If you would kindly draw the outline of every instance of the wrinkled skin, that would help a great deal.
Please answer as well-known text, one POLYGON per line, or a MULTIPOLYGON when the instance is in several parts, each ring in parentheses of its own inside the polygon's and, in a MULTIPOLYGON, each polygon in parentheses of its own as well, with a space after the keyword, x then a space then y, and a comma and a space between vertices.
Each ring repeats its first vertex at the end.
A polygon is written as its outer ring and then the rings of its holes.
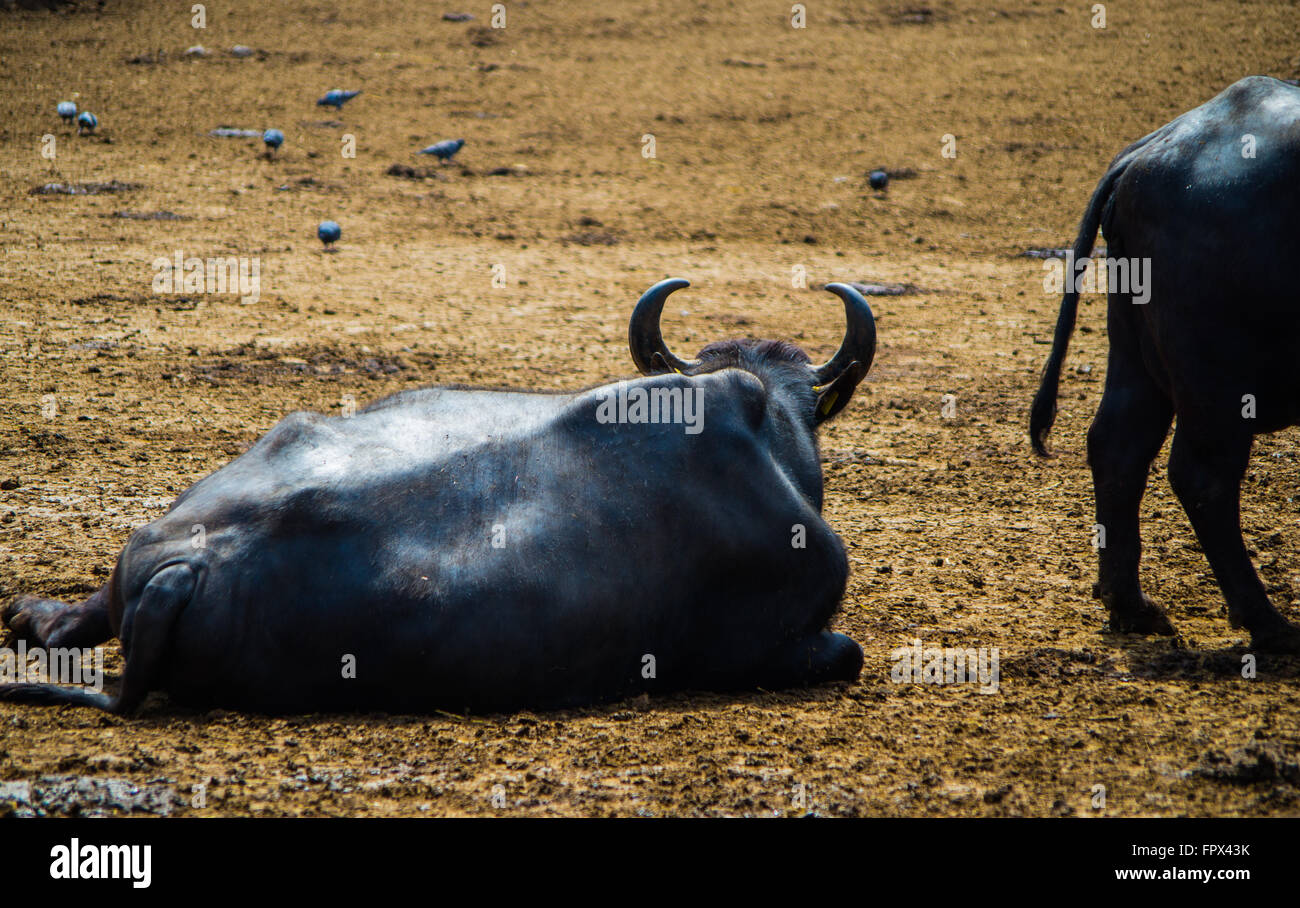
MULTIPOLYGON (((164 690, 179 702, 277 712, 340 709, 483 711, 571 706, 646 692, 792 686, 856 678, 863 659, 857 643, 825 629, 843 597, 849 567, 843 545, 820 515, 823 487, 815 430, 823 415, 806 355, 786 345, 735 342, 706 348, 692 374, 655 374, 631 381, 627 387, 693 389, 703 396, 703 430, 689 435, 680 424, 601 423, 595 415, 607 393, 598 388, 569 395, 428 387, 386 397, 347 419, 298 412, 284 419, 243 455, 184 492, 164 516, 132 533, 106 588, 78 606, 25 596, 5 615, 10 628, 35 644, 89 646, 116 634, 128 662, 118 699, 36 685, 0 686, 0 698, 36 703, 69 702, 126 712, 150 690, 164 690), (792 546, 796 526, 803 526, 804 548, 792 546)), ((839 384, 846 400, 865 365, 839 384)))
MULTIPOLYGON (((1100 550, 1098 591, 1117 631, 1168 634, 1175 632, 1163 610, 1144 595, 1139 584, 1139 508, 1150 466, 1177 416, 1169 463, 1169 479, 1193 526, 1226 599, 1230 622, 1251 632, 1253 649, 1300 653, 1300 632, 1272 606, 1249 558, 1240 529, 1239 494, 1255 433, 1276 431, 1300 422, 1300 302, 1295 283, 1295 264, 1300 261, 1300 89, 1266 77, 1250 77, 1132 145, 1115 159, 1093 196, 1074 248, 1078 259, 1089 254, 1098 223, 1105 233, 1110 257, 1151 259, 1150 302, 1138 306, 1129 293, 1111 291, 1108 303, 1109 359, 1103 399, 1087 438, 1096 494, 1096 522, 1106 529, 1106 547, 1100 550), (1254 137, 1255 158, 1242 156, 1246 135, 1254 137), (1244 416, 1253 397, 1255 416, 1244 416)), ((1031 432, 1039 451, 1054 414, 1057 384, 1075 314, 1077 294, 1065 294, 1052 353, 1032 412, 1031 432)))

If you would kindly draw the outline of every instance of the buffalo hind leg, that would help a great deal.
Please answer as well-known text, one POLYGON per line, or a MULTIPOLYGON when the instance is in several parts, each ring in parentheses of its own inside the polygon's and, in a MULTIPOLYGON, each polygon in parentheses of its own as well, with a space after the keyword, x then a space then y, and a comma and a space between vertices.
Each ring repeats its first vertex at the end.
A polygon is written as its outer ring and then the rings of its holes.
POLYGON ((1140 587, 1139 566, 1141 553, 1140 508, 1151 464, 1167 436, 1173 413, 1172 405, 1138 363, 1135 354, 1118 355, 1114 336, 1105 389, 1098 413, 1088 433, 1088 459, 1094 482, 1098 531, 1099 580, 1096 593, 1109 610, 1111 631, 1173 635, 1174 630, 1163 610, 1144 595, 1140 587))
POLYGON ((779 689, 801 687, 836 681, 852 681, 857 679, 863 664, 863 653, 858 644, 847 636, 827 631, 822 631, 785 644, 768 658, 759 670, 757 686, 769 689, 779 689))
POLYGON ((175 622, 192 597, 196 586, 196 573, 189 565, 178 563, 161 568, 147 583, 138 600, 125 613, 120 635, 126 662, 120 689, 115 698, 103 693, 45 683, 18 683, 0 684, 0 702, 22 703, 47 706, 70 705, 91 707, 119 714, 129 714, 143 701, 148 693, 159 688, 165 680, 163 670, 171 658, 170 643, 175 622))
POLYGON ((115 636, 110 621, 108 607, 109 586, 105 586, 81 603, 69 603, 28 595, 19 596, 8 605, 0 616, 16 637, 27 641, 31 645, 47 648, 83 648, 96 646, 115 636))
POLYGON ((1249 434, 1233 437, 1196 431, 1180 422, 1172 446, 1169 468, 1170 481, 1191 522, 1225 598, 1231 625, 1250 630, 1253 648, 1263 652, 1300 653, 1300 630, 1282 617, 1272 605, 1247 553, 1240 527, 1240 485, 1246 470, 1253 438, 1249 434))

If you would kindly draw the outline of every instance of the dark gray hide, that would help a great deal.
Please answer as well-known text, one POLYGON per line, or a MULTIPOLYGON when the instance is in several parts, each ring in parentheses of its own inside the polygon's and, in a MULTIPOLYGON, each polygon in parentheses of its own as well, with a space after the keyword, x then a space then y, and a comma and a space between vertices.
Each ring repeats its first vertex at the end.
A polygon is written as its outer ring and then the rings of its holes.
POLYGON ((184 492, 165 515, 133 533, 106 588, 79 606, 23 596, 6 611, 8 625, 35 645, 89 646, 117 634, 127 655, 124 682, 117 698, 32 683, 0 687, 0 699, 38 703, 77 703, 125 712, 155 689, 180 702, 278 712, 345 709, 482 711, 573 706, 648 692, 790 686, 856 678, 863 656, 853 640, 825 631, 843 596, 849 566, 840 540, 820 515, 823 491, 815 427, 843 406, 871 363, 876 338, 870 308, 852 287, 830 285, 844 302, 850 325, 842 349, 828 365, 815 369, 799 349, 775 342, 736 341, 708 346, 689 364, 663 346, 657 323, 666 296, 686 282, 665 280, 644 294, 629 327, 634 354, 647 376, 570 395, 430 387, 397 393, 348 418, 292 413, 240 457, 184 492), (649 391, 660 407, 657 421, 606 418, 649 391))
MULTIPOLYGON (((1231 624, 1249 629, 1256 651, 1300 652, 1300 632, 1272 607, 1243 544, 1239 519, 1239 489, 1255 434, 1295 425, 1300 418, 1300 300, 1295 277, 1300 258, 1300 89, 1268 77, 1250 77, 1128 147, 1116 157, 1092 196, 1073 249, 1077 259, 1087 258, 1100 225, 1112 259, 1150 260, 1150 299, 1137 305, 1131 292, 1111 290, 1108 303, 1109 358, 1103 398, 1087 440, 1096 494, 1096 522, 1105 529, 1105 547, 1101 549, 1098 592, 1109 609, 1113 630, 1173 634, 1164 612, 1142 594, 1139 583, 1139 507, 1151 463, 1177 416, 1169 463, 1170 482, 1188 515, 1225 597, 1231 624)), ((1039 454, 1054 420, 1058 384, 1077 309, 1078 294, 1066 288, 1050 357, 1031 414, 1031 436, 1039 454)))

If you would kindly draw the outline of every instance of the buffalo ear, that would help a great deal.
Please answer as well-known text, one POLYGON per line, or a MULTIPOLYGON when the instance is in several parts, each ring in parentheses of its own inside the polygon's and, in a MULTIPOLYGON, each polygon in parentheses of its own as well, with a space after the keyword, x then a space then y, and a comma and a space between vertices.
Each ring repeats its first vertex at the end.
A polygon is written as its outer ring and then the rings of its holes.
POLYGON ((865 376, 869 368, 858 361, 853 361, 829 383, 818 388, 815 421, 820 423, 838 414, 850 400, 856 387, 865 376))

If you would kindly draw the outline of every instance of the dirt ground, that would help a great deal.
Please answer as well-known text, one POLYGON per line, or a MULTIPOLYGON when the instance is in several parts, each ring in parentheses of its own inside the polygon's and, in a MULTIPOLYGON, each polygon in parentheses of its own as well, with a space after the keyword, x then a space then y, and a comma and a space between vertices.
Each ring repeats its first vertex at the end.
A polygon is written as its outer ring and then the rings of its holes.
MULTIPOLYGON (((1104 297, 1086 296, 1063 387, 1052 461, 1033 457, 1024 427, 1058 307, 1029 248, 1067 246, 1097 179, 1115 151, 1247 74, 1300 75, 1293 4, 1202 0, 1110 3, 1104 29, 1084 2, 807 2, 806 29, 791 28, 790 2, 506 2, 506 28, 492 28, 490 3, 235 1, 208 4, 206 29, 192 28, 188 5, 107 2, 59 12, 0 12, 0 275, 0 600, 23 591, 79 599, 102 584, 129 533, 296 408, 332 412, 408 386, 456 382, 567 390, 632 374, 625 329, 636 295, 665 275, 691 279, 664 315, 668 343, 686 351, 729 336, 788 337, 824 359, 843 333, 842 307, 816 286, 831 280, 895 282, 914 292, 873 298, 881 339, 874 369, 848 409, 822 432, 828 518, 847 543, 853 571, 837 628, 862 644, 867 662, 858 684, 776 693, 676 696, 559 713, 483 717, 338 715, 279 718, 180 711, 159 697, 131 720, 80 710, 0 706, 0 813, 230 815, 1295 815, 1300 812, 1299 658, 1260 658, 1258 678, 1241 677, 1246 635, 1230 628, 1215 582, 1158 462, 1144 507, 1145 585, 1183 632, 1177 640, 1102 635, 1104 611, 1093 598, 1092 495, 1083 444, 1105 373, 1104 297), (891 684, 891 651, 916 639, 930 646, 999 647, 1001 686, 891 684), (153 291, 153 260, 183 255, 257 257, 261 296, 153 291), (99 116, 98 134, 79 138, 53 111, 66 98, 99 116), (280 155, 265 159, 259 139, 210 137, 218 126, 286 132, 280 155), (468 140, 451 165, 412 154, 437 139, 468 140), (101 194, 32 194, 45 183, 125 183, 101 194), (364 91, 338 113, 312 102, 334 86, 364 91), (337 252, 324 253, 314 230, 327 217, 343 225, 337 252), (884 193, 866 185, 876 166, 895 174, 884 193)), ((1260 439, 1244 491, 1244 533, 1277 605, 1300 619, 1300 469, 1291 432, 1260 439)), ((122 666, 114 643, 107 662, 111 686, 122 666)))

